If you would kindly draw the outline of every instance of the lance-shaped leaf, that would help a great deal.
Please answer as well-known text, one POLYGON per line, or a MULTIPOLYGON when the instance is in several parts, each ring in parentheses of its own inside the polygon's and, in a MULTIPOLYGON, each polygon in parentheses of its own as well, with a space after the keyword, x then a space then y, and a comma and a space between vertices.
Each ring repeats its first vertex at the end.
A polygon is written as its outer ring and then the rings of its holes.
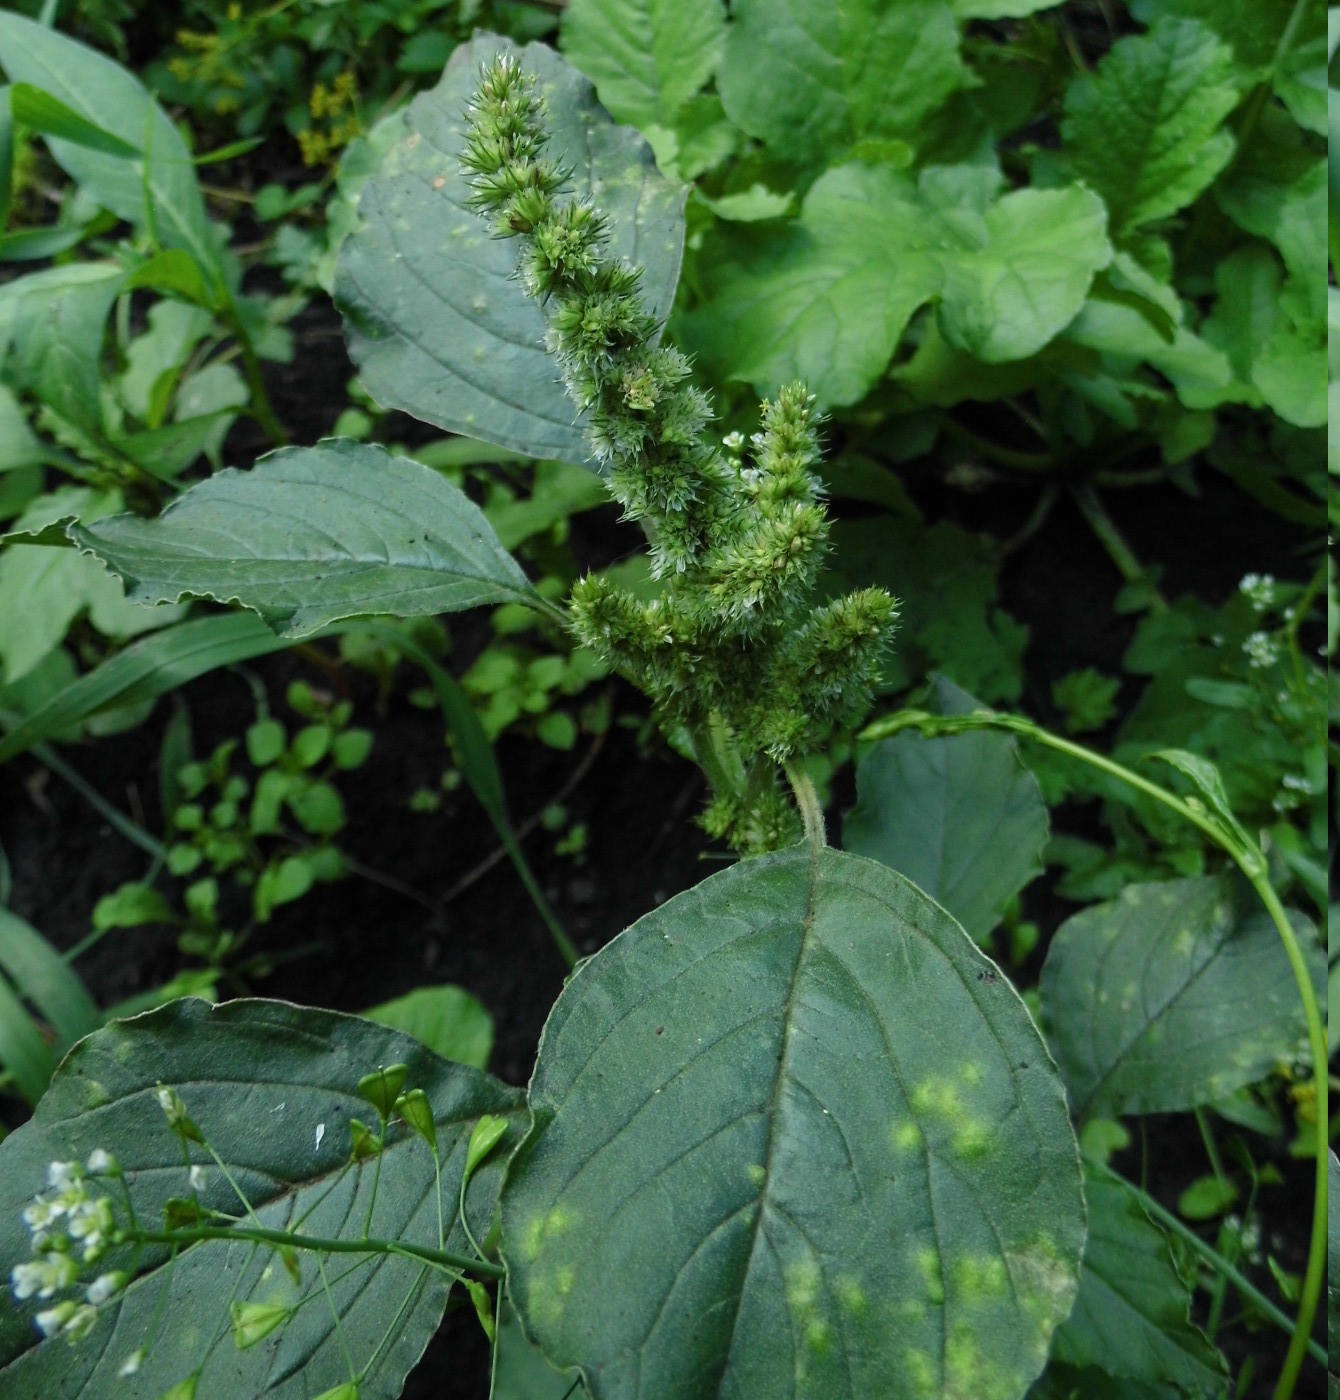
MULTIPOLYGON (((843 842, 847 850, 876 859, 902 874, 947 909, 976 941, 983 941, 999 922, 1007 902, 1042 871, 1041 849, 1048 832, 1047 814, 1036 780, 1019 762, 1015 741, 1006 734, 982 731, 931 739, 908 731, 878 742, 861 763, 857 775, 858 804, 844 823, 843 842)), ((977 706, 973 699, 942 679, 936 683, 942 713, 966 713, 977 706)))
POLYGON ((211 277, 223 278, 218 246, 210 231, 204 201, 190 152, 169 117, 132 74, 109 58, 52 29, 18 14, 0 14, 0 63, 12 82, 32 85, 48 93, 73 114, 136 152, 134 158, 53 135, 49 142, 52 155, 69 175, 90 188, 105 208, 138 227, 149 229, 164 246, 186 250, 211 277))
POLYGON ((126 515, 70 529, 71 538, 103 560, 127 582, 127 597, 134 602, 156 602, 194 596, 241 604, 259 613, 282 636, 301 636, 337 620, 365 614, 426 615, 503 601, 535 602, 536 596, 520 567, 502 547, 481 511, 458 489, 429 468, 368 445, 333 438, 310 448, 281 449, 261 460, 251 472, 224 470, 189 490, 154 521, 126 515))
POLYGON ((518 50, 505 39, 484 35, 456 50, 438 87, 417 97, 406 112, 406 131, 360 194, 361 227, 343 245, 334 289, 362 381, 378 401, 432 423, 524 453, 585 464, 589 457, 581 423, 544 346, 546 318, 513 277, 517 250, 507 241, 492 238, 484 221, 464 204, 469 189, 460 167, 466 109, 483 64, 499 52, 513 52, 526 70, 535 74, 547 106, 548 152, 572 170, 571 192, 590 195, 609 218, 612 254, 644 267, 643 293, 652 312, 664 317, 672 304, 682 254, 684 189, 658 175, 648 144, 633 130, 614 126, 596 102, 590 83, 542 44, 518 50))
POLYGON ((549 1017, 529 1095, 537 1124, 515 1160, 504 1197, 504 1250, 513 1297, 527 1330, 557 1367, 581 1366, 593 1397, 769 1396, 769 1400, 914 1395, 1014 1400, 1043 1366, 1051 1331, 1071 1308, 1084 1229, 1077 1156, 1059 1081, 1020 999, 946 913, 885 866, 826 848, 762 856, 714 876, 642 919, 576 971, 549 1017))
POLYGON ((1155 1385, 1178 1387, 1177 1393, 1198 1394, 1218 1393, 1223 1387, 1223 1361, 1201 1331, 1189 1321, 1190 1289, 1178 1274, 1166 1237, 1145 1214, 1133 1189, 1107 1175, 1089 1171, 1085 1183, 1089 1228, 1079 1293, 1070 1316, 1057 1332, 1052 1353, 1055 1360, 1078 1366, 1094 1365, 1112 1374, 1155 1385))
MULTIPOLYGON (((218 1006, 190 999, 96 1032, 67 1057, 32 1120, 0 1144, 0 1263, 6 1274, 31 1252, 20 1212, 45 1186, 50 1161, 84 1162, 99 1147, 117 1157, 142 1227, 159 1228, 167 1200, 192 1196, 180 1138, 171 1130, 155 1092, 159 1082, 172 1087, 255 1211, 255 1224, 343 1242, 371 1237, 438 1249, 439 1218, 433 1157, 420 1137, 404 1123, 389 1126, 381 1159, 350 1166, 350 1120, 372 1112, 356 1090, 359 1078, 383 1065, 406 1064, 406 1085, 425 1091, 436 1121, 447 1251, 472 1252, 454 1210, 470 1134, 484 1113, 509 1119, 508 1141, 473 1173, 466 1210, 476 1239, 487 1234, 508 1153, 525 1116, 519 1093, 477 1071, 443 1061, 407 1036, 364 1020, 275 1002, 245 1001, 218 1006)), ((159 1396, 202 1366, 196 1394, 306 1398, 349 1380, 345 1346, 363 1376, 362 1399, 397 1396, 443 1313, 451 1280, 421 1260, 386 1254, 343 1253, 325 1258, 329 1299, 313 1253, 295 1250, 296 1278, 269 1247, 224 1240, 192 1243, 170 1265, 166 1249, 151 1249, 130 1287, 106 1304, 90 1336, 74 1348, 62 1336, 44 1339, 32 1319, 53 1300, 34 1300, 0 1312, 0 1391, 10 1394, 96 1398, 124 1391, 116 1372, 134 1350, 154 1339, 135 1378, 135 1395, 159 1396), (232 1303, 291 1308, 289 1319, 260 1343, 239 1352, 228 1334, 232 1303)), ((202 1148, 191 1147, 202 1206, 243 1214, 230 1181, 202 1148)), ((128 1267, 129 1251, 113 1250, 95 1271, 128 1267)), ((122 1211, 117 1183, 99 1181, 122 1211)))
MULTIPOLYGON (((1268 915, 1245 889, 1227 877, 1203 877, 1127 887, 1116 900, 1083 911, 1065 922, 1052 942, 1040 981, 1043 1021, 1078 1115, 1181 1111, 1221 1098, 1269 1073, 1277 1058, 1290 1056, 1306 1030, 1296 985, 1283 945, 1268 915)), ((1308 920, 1294 913, 1293 921, 1319 988, 1324 978, 1321 956, 1308 920)))

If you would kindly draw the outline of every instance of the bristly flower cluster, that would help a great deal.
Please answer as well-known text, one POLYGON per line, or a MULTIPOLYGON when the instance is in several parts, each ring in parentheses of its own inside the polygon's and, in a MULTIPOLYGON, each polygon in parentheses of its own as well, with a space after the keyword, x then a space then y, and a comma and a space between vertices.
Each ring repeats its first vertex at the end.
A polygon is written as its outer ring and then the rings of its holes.
POLYGON ((548 344, 575 404, 587 415, 589 443, 627 517, 642 522, 650 540, 653 575, 664 580, 661 595, 646 603, 599 576, 587 576, 572 591, 573 632, 652 697, 665 723, 687 736, 715 787, 705 825, 743 851, 773 849, 793 837, 794 813, 778 786, 776 764, 813 750, 834 725, 862 715, 896 609, 892 598, 880 589, 865 589, 819 607, 809 600, 826 549, 828 525, 814 466, 819 460, 814 398, 796 384, 765 405, 749 466, 738 454, 739 440, 719 446, 706 433, 713 414, 708 396, 688 382, 689 362, 680 352, 656 343, 659 327, 642 302, 640 270, 609 258, 605 217, 587 200, 561 194, 568 174, 544 155, 543 109, 532 79, 507 55, 485 66, 469 117, 463 164, 470 175, 472 205, 500 236, 521 239, 518 276, 526 292, 544 305, 549 325, 548 344))

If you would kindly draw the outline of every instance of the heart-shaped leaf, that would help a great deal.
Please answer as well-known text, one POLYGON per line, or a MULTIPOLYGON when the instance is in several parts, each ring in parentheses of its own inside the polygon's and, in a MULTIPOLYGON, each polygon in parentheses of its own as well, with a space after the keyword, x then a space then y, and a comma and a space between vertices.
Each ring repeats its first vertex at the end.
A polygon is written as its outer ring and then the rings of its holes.
MULTIPOLYGON (((509 1120, 506 1139, 470 1179, 466 1208, 476 1239, 488 1232, 507 1155, 525 1117, 519 1094, 478 1071, 447 1063, 403 1034, 361 1019, 274 1002, 242 1001, 219 1006, 189 999, 94 1033, 67 1057, 32 1120, 0 1144, 0 1263, 6 1274, 29 1256, 29 1236, 19 1213, 45 1186, 51 1161, 83 1162, 99 1147, 117 1157, 142 1227, 160 1227, 167 1199, 197 1196, 203 1206, 245 1217, 239 1222, 342 1241, 371 1237, 464 1253, 472 1249, 454 1210, 471 1132, 485 1113, 509 1120), (439 1245, 439 1207, 433 1159, 427 1144, 406 1124, 391 1125, 381 1157, 351 1164, 351 1119, 377 1121, 375 1108, 356 1089, 361 1078, 393 1063, 406 1065, 404 1088, 424 1090, 436 1124, 446 1233, 439 1245), (160 1082, 176 1090, 223 1167, 199 1146, 188 1148, 202 1175, 190 1183, 182 1140, 171 1130, 155 1091, 160 1082), (246 1194, 255 1218, 244 1211, 232 1183, 246 1194)), ((267 1246, 221 1240, 180 1248, 174 1263, 162 1248, 141 1255, 135 1280, 103 1306, 91 1334, 78 1345, 39 1333, 33 1316, 55 1300, 35 1300, 0 1311, 0 1392, 20 1396, 100 1397, 124 1393, 117 1372, 133 1351, 148 1347, 135 1379, 135 1395, 159 1396, 200 1369, 195 1394, 307 1398, 349 1380, 349 1357, 363 1369, 361 1397, 396 1397, 444 1312, 451 1279, 421 1260, 393 1254, 342 1253, 323 1259, 328 1296, 314 1251, 295 1251, 297 1278, 267 1246), (283 1324, 243 1351, 229 1335, 232 1304, 255 1332, 279 1309, 283 1324)), ((130 1250, 114 1250, 93 1272, 133 1267, 130 1250)), ((100 1177, 97 1184, 120 1206, 120 1184, 100 1177)))
POLYGON ((548 1019, 529 1097, 537 1124, 515 1159, 504 1197, 504 1238, 511 1290, 527 1330, 557 1367, 581 1366, 592 1397, 844 1397, 948 1395, 1014 1400, 1042 1368, 1051 1332, 1072 1306, 1084 1230, 1077 1154, 1058 1079, 1022 1002, 956 923, 907 881, 875 862, 827 849, 789 851, 734 866, 647 915, 577 971, 548 1019))

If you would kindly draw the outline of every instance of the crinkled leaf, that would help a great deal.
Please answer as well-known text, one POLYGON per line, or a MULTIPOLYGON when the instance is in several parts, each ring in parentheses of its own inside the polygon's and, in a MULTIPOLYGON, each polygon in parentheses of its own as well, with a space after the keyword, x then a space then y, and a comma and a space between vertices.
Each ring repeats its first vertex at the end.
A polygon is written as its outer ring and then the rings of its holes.
POLYGON ((1194 1394, 1217 1393, 1223 1386, 1224 1363, 1201 1331, 1189 1321, 1190 1289, 1178 1273, 1165 1235, 1145 1214, 1134 1191, 1105 1173, 1090 1171, 1084 1182, 1089 1226, 1079 1292, 1072 1313, 1055 1335, 1053 1358, 1078 1367, 1092 1365, 1115 1375, 1194 1394))
POLYGON ((727 29, 723 0, 571 0, 562 16, 561 40, 564 57, 594 81, 601 101, 616 120, 644 129, 653 123, 670 128, 687 100, 701 88, 715 70, 727 29))
POLYGON ((739 229, 722 236, 722 255, 704 266, 704 304, 684 321, 695 348, 726 377, 748 380, 765 393, 799 377, 827 404, 849 404, 860 398, 882 373, 914 310, 937 298, 946 336, 979 358, 994 361, 1025 358, 1050 341, 1080 311, 1094 274, 1111 256, 1098 197, 1078 187, 1045 191, 1021 190, 993 200, 984 184, 961 192, 944 169, 925 172, 919 185, 888 169, 854 162, 828 171, 810 188, 799 221, 774 230, 739 229))
MULTIPOLYGON (((857 774, 858 803, 843 825, 845 849, 881 861, 917 885, 953 915, 977 942, 984 941, 998 923, 1008 901, 1042 871, 1041 849, 1048 832, 1047 815, 1036 780, 1019 762, 1015 741, 1007 734, 983 731, 930 739, 908 730, 877 743, 860 763, 857 774)), ((941 679, 937 687, 944 713, 969 712, 978 702, 941 679)))
POLYGON ((1059 1083, 1024 1006, 952 919, 905 880, 879 864, 826 848, 785 852, 736 865, 650 913, 576 971, 548 1019, 529 1096, 536 1123, 510 1170, 502 1213, 511 1292, 526 1328, 555 1366, 581 1365, 593 1396, 865 1397, 909 1393, 1013 1399, 1042 1367, 1051 1330, 1070 1311, 1083 1232, 1076 1153, 1059 1083))
POLYGON ((459 166, 466 108, 483 64, 499 51, 514 52, 526 70, 535 74, 547 105, 550 153, 573 170, 572 192, 592 195, 609 218, 612 252, 644 267, 643 293, 651 310, 665 316, 673 300, 682 253, 684 188, 668 183, 656 170, 649 148, 635 131, 613 125, 595 101, 590 84, 546 46, 534 43, 518 51, 506 40, 484 34, 456 50, 439 85, 415 99, 406 113, 406 135, 385 154, 378 174, 362 187, 358 207, 363 223, 341 248, 335 291, 362 382, 380 402, 442 427, 535 456, 585 464, 589 456, 580 421, 544 345, 546 318, 513 277, 517 249, 511 241, 492 238, 484 221, 463 204, 468 188, 459 166))
POLYGON ((1172 215, 1193 201, 1225 167, 1233 151, 1233 138, 1222 124, 1239 99, 1239 88, 1230 50, 1204 24, 1167 18, 1146 33, 1121 39, 1092 74, 1079 79, 1068 88, 1062 131, 1073 169, 1107 201, 1115 233, 1124 234, 1148 222, 1172 215))
MULTIPOLYGON (((1200 20, 1232 47, 1238 63, 1247 70, 1262 70, 1274 60, 1280 39, 1298 7, 1294 0, 1132 0, 1130 11, 1143 23, 1152 25, 1165 17, 1200 20)), ((1304 9, 1301 35, 1315 29, 1321 6, 1309 6, 1304 9)))
MULTIPOLYGON (((454 1211, 468 1139, 482 1114, 508 1118, 514 1143, 524 1112, 519 1093, 476 1071, 444 1062, 401 1033, 356 1018, 274 1002, 242 1001, 217 1007, 191 999, 96 1032, 67 1057, 32 1120, 0 1144, 0 1264, 6 1273, 30 1253, 20 1209, 44 1187, 49 1161, 82 1161, 98 1147, 118 1157, 142 1223, 158 1226, 168 1197, 189 1195, 180 1139, 170 1130, 154 1091, 159 1081, 172 1086, 267 1228, 301 1228, 311 1236, 356 1240, 371 1205, 370 1235, 431 1247, 439 1242, 433 1158, 409 1127, 392 1125, 381 1161, 350 1167, 350 1119, 370 1113, 355 1085, 380 1065, 407 1064, 406 1085, 426 1091, 436 1120, 448 1250, 471 1251, 454 1211)), ((60 1337, 43 1341, 33 1322, 38 1299, 0 1313, 0 1388, 8 1394, 97 1398, 121 1392, 116 1369, 151 1333, 151 1318, 166 1318, 135 1380, 136 1393, 155 1397, 203 1364, 197 1394, 308 1397, 348 1379, 345 1344, 363 1375, 362 1400, 397 1396, 442 1315, 450 1284, 443 1274, 403 1256, 342 1254, 325 1262, 340 1326, 337 1332, 314 1257, 299 1251, 300 1282, 295 1282, 268 1247, 201 1242, 181 1250, 172 1269, 162 1248, 150 1250, 138 1279, 109 1304, 90 1337, 74 1349, 60 1337), (213 1341, 227 1326, 229 1303, 293 1304, 293 1317, 263 1345, 243 1351, 213 1341)), ((466 1205, 476 1239, 489 1229, 508 1152, 499 1149, 471 1177, 466 1205)), ((206 1207, 236 1213, 239 1201, 224 1175, 201 1149, 192 1149, 205 1174, 200 1196, 206 1207)), ((124 1266, 128 1259, 113 1253, 100 1268, 124 1266)))
POLYGON ((0 63, 12 81, 41 88, 88 122, 144 154, 132 159, 53 137, 48 143, 55 160, 76 180, 88 186, 107 209, 140 228, 150 226, 163 246, 186 250, 211 276, 221 277, 220 261, 190 153, 173 123, 136 78, 119 64, 54 30, 15 13, 0 13, 0 63))
POLYGON ((768 144, 790 163, 826 162, 863 137, 906 137, 953 92, 972 81, 959 53, 958 25, 945 0, 858 0, 839 6, 817 0, 736 0, 717 84, 727 114, 739 127, 768 144))
MULTIPOLYGON (((1229 877, 1202 877, 1126 887, 1116 900, 1085 910, 1064 922, 1053 940, 1039 983, 1044 1024, 1078 1116, 1181 1111, 1219 1099, 1269 1073, 1278 1058, 1289 1058, 1306 1029, 1291 966, 1268 913, 1229 877)), ((1319 987, 1322 981, 1321 959, 1308 921, 1295 913, 1292 918, 1319 987)))
POLYGON ((480 510, 462 492, 430 469, 367 444, 332 438, 314 447, 283 449, 264 458, 249 472, 226 470, 190 489, 154 521, 124 514, 88 527, 72 526, 72 537, 127 579, 129 598, 138 601, 174 600, 189 595, 237 602, 254 610, 285 636, 305 635, 335 620, 363 614, 426 615, 493 602, 533 600, 535 595, 519 566, 502 548, 480 510))

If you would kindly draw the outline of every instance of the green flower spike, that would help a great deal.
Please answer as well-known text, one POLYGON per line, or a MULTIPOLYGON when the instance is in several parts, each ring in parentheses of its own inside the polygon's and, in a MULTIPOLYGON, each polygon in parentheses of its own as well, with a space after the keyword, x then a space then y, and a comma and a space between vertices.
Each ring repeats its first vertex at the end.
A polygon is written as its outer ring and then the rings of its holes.
POLYGON ((641 521, 650 541, 652 573, 663 582, 660 596, 646 603, 596 575, 579 581, 570 599, 573 634, 652 697, 664 727, 688 741, 712 782, 714 797, 704 825, 745 852, 773 849, 794 839, 799 828, 794 808, 780 787, 778 766, 817 748, 833 725, 857 720, 865 710, 896 609, 891 596, 875 588, 817 607, 810 600, 827 545, 828 523, 814 466, 820 461, 814 398, 800 384, 786 387, 764 409, 748 465, 737 434, 720 446, 706 434, 713 406, 689 381, 689 360, 656 341, 661 328, 642 303, 639 270, 607 257, 605 219, 589 201, 561 194, 568 174, 544 155, 543 107, 532 80, 511 57, 501 56, 486 67, 470 108, 463 164, 471 181, 470 202, 500 236, 520 240, 517 275, 526 293, 543 304, 549 323, 547 346, 578 409, 587 414, 589 445, 627 519, 641 521))

